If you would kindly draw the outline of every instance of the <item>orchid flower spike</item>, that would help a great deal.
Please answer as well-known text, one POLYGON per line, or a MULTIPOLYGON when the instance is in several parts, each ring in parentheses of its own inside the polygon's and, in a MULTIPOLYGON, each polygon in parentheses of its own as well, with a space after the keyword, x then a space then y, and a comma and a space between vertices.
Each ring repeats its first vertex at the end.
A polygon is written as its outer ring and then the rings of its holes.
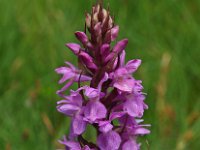
POLYGON ((111 43, 117 39, 119 31, 119 26, 114 24, 113 18, 110 14, 109 10, 104 9, 102 3, 97 3, 92 9, 91 13, 87 13, 85 19, 87 32, 78 31, 74 32, 76 37, 81 43, 67 43, 66 47, 70 49, 78 59, 79 67, 77 68, 69 62, 65 62, 67 66, 60 67, 55 70, 57 73, 62 75, 59 84, 64 84, 63 87, 56 93, 63 99, 57 102, 57 110, 66 116, 71 118, 71 125, 69 135, 64 137, 65 138, 59 142, 66 147, 66 150, 139 150, 141 145, 137 139, 139 136, 149 134, 148 125, 141 124, 144 111, 149 108, 145 102, 145 97, 141 80, 137 80, 132 76, 137 70, 141 64, 141 59, 134 59, 125 63, 125 49, 128 43, 128 39, 124 39, 117 42, 115 46, 111 47, 111 43), (83 135, 86 131, 88 125, 94 126, 97 131, 95 143, 90 142, 86 139, 84 139, 83 135), (74 83, 78 83, 78 89, 70 91, 68 96, 66 92, 74 83), (117 125, 114 121, 119 123, 117 125))

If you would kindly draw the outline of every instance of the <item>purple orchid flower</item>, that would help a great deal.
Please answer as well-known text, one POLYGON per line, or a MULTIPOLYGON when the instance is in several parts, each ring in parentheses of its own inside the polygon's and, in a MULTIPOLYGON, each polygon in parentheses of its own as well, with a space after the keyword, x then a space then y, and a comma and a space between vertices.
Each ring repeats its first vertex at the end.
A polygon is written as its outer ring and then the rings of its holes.
POLYGON ((128 43, 128 39, 119 40, 112 48, 111 43, 116 40, 119 32, 119 26, 114 24, 113 18, 108 10, 104 9, 102 3, 94 6, 93 5, 91 14, 87 13, 86 16, 86 28, 88 33, 80 31, 75 32, 75 36, 79 40, 81 44, 71 43, 65 44, 78 58, 79 70, 70 63, 66 62, 67 66, 58 68, 55 71, 63 77, 59 80, 59 84, 67 83, 56 93, 63 99, 57 102, 57 110, 66 116, 71 117, 71 123, 69 135, 59 142, 65 146, 67 150, 139 150, 142 144, 137 141, 137 137, 146 135, 150 133, 148 129, 151 125, 144 125, 142 119, 144 112, 149 107, 144 103, 146 95, 142 92, 143 88, 141 80, 137 80, 131 75, 137 71, 137 70, 141 64, 141 59, 134 59, 125 63, 125 58, 126 56, 125 49, 128 43), (86 131, 88 125, 92 126, 96 129, 97 137, 96 143, 90 142, 82 136, 86 131), (70 89, 70 94, 66 96, 65 92, 75 81, 78 85, 78 89, 74 91, 70 89), (117 124, 113 122, 119 122, 117 124))
POLYGON ((64 62, 70 67, 61 67, 54 70, 59 74, 61 74, 64 76, 60 79, 59 84, 61 84, 67 81, 68 79, 69 81, 62 89, 57 91, 57 94, 61 96, 62 95, 62 91, 63 92, 69 88, 74 82, 78 82, 79 80, 79 82, 90 81, 92 78, 86 75, 84 75, 80 76, 81 70, 77 69, 69 62, 64 62))

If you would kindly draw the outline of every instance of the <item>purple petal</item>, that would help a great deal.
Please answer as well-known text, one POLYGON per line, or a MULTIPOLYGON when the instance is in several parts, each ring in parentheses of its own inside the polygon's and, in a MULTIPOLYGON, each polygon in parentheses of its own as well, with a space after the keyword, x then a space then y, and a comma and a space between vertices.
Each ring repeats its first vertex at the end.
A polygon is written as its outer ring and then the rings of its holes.
POLYGON ((60 74, 64 74, 68 73, 72 71, 70 68, 66 67, 60 67, 56 69, 55 68, 56 73, 60 74))
POLYGON ((126 39, 119 41, 114 47, 111 53, 105 58, 105 62, 109 62, 108 61, 113 59, 114 58, 118 56, 118 54, 120 54, 125 48, 128 43, 128 40, 126 39))
POLYGON ((69 43, 65 45, 76 55, 79 53, 80 49, 81 48, 79 44, 73 43, 69 43))
POLYGON ((122 67, 118 69, 114 72, 115 77, 118 78, 122 78, 120 77, 124 78, 131 77, 128 72, 125 68, 122 67))
POLYGON ((137 135, 143 135, 151 133, 150 132, 148 129, 140 127, 136 128, 134 132, 136 136, 137 135))
POLYGON ((68 103, 68 100, 61 100, 57 102, 57 105, 59 105, 63 104, 68 103))
POLYGON ((140 93, 143 89, 143 87, 141 83, 143 82, 140 80, 135 80, 134 91, 134 93, 140 93))
POLYGON ((124 111, 126 111, 129 115, 133 117, 137 117, 141 118, 143 115, 144 109, 147 109, 144 106, 144 102, 143 102, 145 98, 145 96, 143 95, 130 95, 128 100, 124 103, 124 111))
POLYGON ((75 33, 75 34, 78 40, 82 43, 84 44, 82 45, 87 45, 88 40, 89 42, 87 35, 83 32, 78 31, 76 32, 75 33))
POLYGON ((71 92, 71 95, 69 96, 65 96, 66 100, 62 100, 57 102, 58 107, 57 105, 57 107, 58 111, 65 114, 69 116, 73 116, 75 113, 81 109, 82 103, 83 99, 82 101, 82 97, 79 93, 75 93, 77 94, 71 92))
POLYGON ((138 124, 143 122, 145 120, 141 119, 135 119, 135 120, 138 124))
POLYGON ((134 80, 130 78, 128 79, 125 78, 124 80, 123 78, 118 80, 114 83, 114 85, 113 86, 122 91, 129 92, 130 94, 133 90, 134 84, 134 80))
POLYGON ((81 95, 80 95, 78 90, 76 91, 70 91, 71 93, 70 92, 71 96, 70 94, 71 103, 77 106, 81 107, 82 105, 83 100, 81 95))
POLYGON ((126 55, 125 50, 123 50, 122 53, 121 52, 119 59, 118 57, 116 58, 114 63, 113 68, 116 68, 117 65, 119 60, 120 60, 119 65, 119 67, 123 67, 125 63, 125 53, 126 55))
POLYGON ((79 143, 74 141, 69 141, 65 138, 67 137, 64 137, 63 141, 59 141, 60 143, 66 146, 68 146, 66 147, 71 149, 69 150, 81 150, 81 147, 79 143))
POLYGON ((105 37, 103 43, 109 43, 110 45, 111 41, 111 30, 108 30, 105 35, 105 37))
POLYGON ((123 150, 139 150, 140 148, 140 144, 137 144, 135 140, 131 139, 127 141, 123 144, 122 149, 123 150))
POLYGON ((127 127, 132 127, 130 128, 137 126, 138 125, 134 117, 132 117, 128 115, 125 115, 120 118, 119 119, 119 123, 122 125, 126 124, 127 127))
POLYGON ((125 58, 126 54, 125 50, 123 50, 120 56, 120 66, 124 66, 125 62, 125 58))
POLYGON ((141 60, 137 59, 129 61, 128 62, 125 67, 126 67, 126 68, 129 73, 133 73, 137 70, 141 63, 141 60))
POLYGON ((92 123, 94 123, 97 119, 101 119, 106 117, 106 115, 107 111, 105 107, 101 102, 97 101, 89 101, 86 106, 84 111, 84 115, 87 120, 92 123))
POLYGON ((88 54, 84 52, 81 52, 79 55, 79 56, 82 60, 83 62, 88 68, 97 70, 97 67, 93 60, 93 58, 88 54))
POLYGON ((108 132, 108 131, 112 130, 113 126, 110 122, 111 121, 100 121, 99 124, 99 130, 104 133, 108 132))
POLYGON ((111 121, 117 118, 119 118, 126 114, 125 112, 111 112, 110 116, 109 117, 110 122, 111 121))
POLYGON ((76 117, 72 119, 72 126, 71 124, 72 128, 72 132, 77 135, 79 135, 83 133, 85 131, 86 127, 86 121, 83 120, 83 117, 79 116, 76 116, 76 117))
POLYGON ((85 94, 88 98, 92 99, 101 97, 100 96, 100 91, 98 89, 92 88, 91 88, 87 86, 85 89, 85 94))
POLYGON ((75 74, 75 79, 74 80, 75 82, 79 82, 80 79, 80 82, 91 81, 92 79, 92 78, 86 75, 81 75, 80 77, 80 74, 75 74))
POLYGON ((117 38, 119 30, 119 26, 116 26, 112 28, 111 31, 111 40, 113 41, 117 38))
POLYGON ((122 52, 124 50, 128 43, 128 39, 124 39, 120 41, 114 46, 113 51, 113 52, 118 53, 122 52))
POLYGON ((143 113, 143 108, 140 107, 138 103, 137 105, 137 102, 129 100, 124 104, 124 109, 130 116, 135 117, 142 117, 143 113))
POLYGON ((58 111, 65 114, 65 115, 72 116, 80 109, 79 107, 71 104, 60 104, 62 105, 58 105, 57 108, 58 111))
POLYGON ((74 81, 73 77, 72 80, 71 78, 67 84, 65 84, 65 86, 60 90, 56 92, 59 94, 63 92, 69 88, 74 82, 74 81))
POLYGON ((74 65, 67 61, 64 63, 66 64, 73 70, 77 70, 74 66, 74 65))
POLYGON ((65 82, 67 80, 73 77, 74 77, 75 74, 70 68, 66 67, 59 67, 61 68, 57 68, 55 71, 59 74, 63 74, 63 77, 59 80, 59 84, 61 84, 65 82))
POLYGON ((65 144, 63 145, 65 145, 69 148, 71 149, 69 150, 81 150, 80 144, 77 142, 71 141, 67 141, 69 142, 65 142, 65 144))
POLYGON ((98 90, 101 91, 102 86, 104 82, 108 80, 109 76, 107 75, 109 74, 105 72, 104 76, 100 81, 98 85, 98 90))
POLYGON ((117 69, 111 76, 110 74, 110 78, 113 78, 114 80, 113 86, 122 91, 129 92, 130 94, 133 90, 135 84, 135 80, 132 76, 128 74, 127 70, 124 68, 121 68, 117 69))
POLYGON ((118 150, 120 146, 121 142, 121 138, 117 132, 113 131, 108 131, 110 132, 100 134, 97 139, 97 143, 100 149, 103 150, 118 150))
POLYGON ((110 51, 110 45, 108 44, 103 44, 101 47, 100 51, 103 58, 105 58, 107 55, 108 57, 108 55, 110 51))
POLYGON ((89 40, 87 36, 84 32, 78 31, 76 32, 75 33, 75 34, 77 38, 82 44, 90 49, 93 49, 94 47, 90 41, 89 40))
POLYGON ((69 79, 73 77, 74 77, 74 73, 70 73, 63 75, 63 76, 59 81, 58 83, 61 84, 68 80, 69 79))

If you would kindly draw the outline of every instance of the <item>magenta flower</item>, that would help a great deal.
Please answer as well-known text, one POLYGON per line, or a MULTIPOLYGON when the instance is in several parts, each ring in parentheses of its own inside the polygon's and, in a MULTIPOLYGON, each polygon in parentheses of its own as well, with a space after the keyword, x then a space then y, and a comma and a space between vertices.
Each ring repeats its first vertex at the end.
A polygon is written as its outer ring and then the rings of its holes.
POLYGON ((79 70, 70 63, 66 62, 67 66, 58 68, 55 71, 63 76, 58 83, 66 85, 56 92, 63 99, 57 102, 57 110, 67 116, 71 118, 70 134, 59 142, 66 146, 66 150, 139 150, 141 145, 137 140, 137 137, 151 133, 147 128, 151 125, 146 125, 140 124, 144 121, 142 119, 144 112, 148 107, 145 103, 145 94, 142 92, 143 88, 141 80, 137 80, 131 75, 137 71, 142 61, 136 58, 125 63, 125 49, 128 43, 128 39, 124 39, 118 42, 112 48, 111 43, 116 40, 119 30, 119 26, 115 25, 109 11, 103 8, 101 4, 97 4, 92 9, 91 14, 86 14, 86 27, 89 33, 78 31, 74 34, 81 44, 71 43, 65 45, 77 56, 79 65, 79 70), (90 142, 82 136, 89 124, 97 130, 97 141, 94 143, 90 142), (78 84, 78 89, 74 91, 70 89, 70 94, 66 95, 65 91, 75 82, 78 84))

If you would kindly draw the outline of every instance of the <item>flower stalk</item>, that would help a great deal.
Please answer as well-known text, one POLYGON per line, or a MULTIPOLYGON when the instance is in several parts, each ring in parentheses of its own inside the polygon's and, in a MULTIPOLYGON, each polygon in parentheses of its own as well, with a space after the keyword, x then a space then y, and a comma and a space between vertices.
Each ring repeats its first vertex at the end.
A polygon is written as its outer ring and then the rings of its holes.
POLYGON ((85 24, 85 32, 79 31, 75 32, 76 38, 80 41, 81 45, 76 43, 68 43, 66 45, 74 54, 78 59, 79 69, 73 66, 70 62, 66 62, 66 66, 60 67, 55 70, 57 73, 63 75, 59 82, 65 86, 56 92, 63 100, 57 102, 57 110, 67 116, 71 118, 71 125, 69 135, 59 142, 65 145, 67 150, 131 150, 140 150, 140 145, 137 141, 137 136, 148 134, 151 132, 145 128, 150 125, 141 125, 144 110, 149 108, 144 102, 145 94, 141 91, 143 90, 142 81, 134 79, 133 75, 141 64, 141 60, 137 59, 131 60, 125 63, 125 49, 128 43, 128 39, 119 40, 112 48, 111 43, 117 40, 119 30, 119 26, 115 24, 113 18, 110 14, 109 10, 103 9, 103 1, 99 1, 96 5, 92 7, 91 13, 86 13, 85 24), (97 142, 95 143, 90 142, 82 136, 88 125, 92 125, 97 131, 97 142), (70 90, 70 95, 66 95, 66 92, 74 82, 78 82, 78 90, 70 90), (117 119, 117 124, 113 122, 117 119))

